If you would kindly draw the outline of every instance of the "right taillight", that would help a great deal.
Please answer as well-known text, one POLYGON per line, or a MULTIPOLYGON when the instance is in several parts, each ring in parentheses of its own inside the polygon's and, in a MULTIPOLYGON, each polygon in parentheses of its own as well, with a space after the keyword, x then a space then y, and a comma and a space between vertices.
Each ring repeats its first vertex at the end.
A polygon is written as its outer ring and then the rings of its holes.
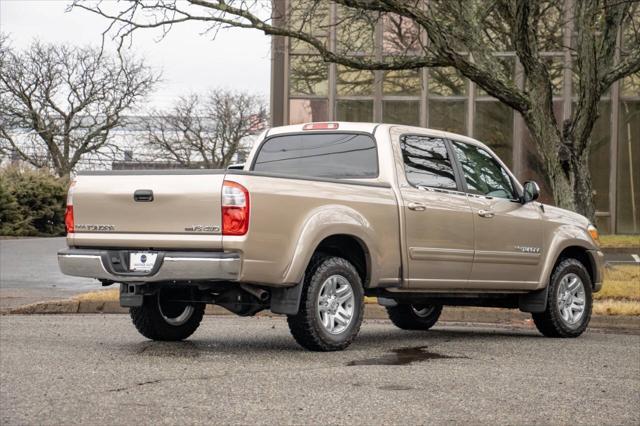
POLYGON ((249 225, 250 207, 249 192, 245 187, 236 182, 224 180, 222 191, 222 235, 243 235, 247 233, 249 225))
POLYGON ((66 207, 65 216, 65 220, 66 232, 69 233, 73 233, 74 231, 74 220, 73 205, 67 205, 66 207))

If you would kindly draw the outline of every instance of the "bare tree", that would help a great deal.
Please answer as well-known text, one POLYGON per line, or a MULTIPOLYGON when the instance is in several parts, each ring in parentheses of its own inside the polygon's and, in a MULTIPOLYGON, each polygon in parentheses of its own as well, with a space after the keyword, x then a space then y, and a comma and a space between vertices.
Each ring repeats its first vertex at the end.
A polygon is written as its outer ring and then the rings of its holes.
POLYGON ((179 98, 173 107, 167 111, 154 111, 146 123, 146 129, 148 137, 147 145, 155 158, 176 162, 187 168, 203 166, 207 168, 223 168, 229 165, 235 154, 240 153, 246 148, 240 142, 246 137, 255 133, 265 125, 267 118, 266 106, 259 97, 244 93, 239 93, 226 90, 214 90, 203 98, 195 94, 179 98))
MULTIPOLYGON (((273 7, 270 16, 265 16, 265 2, 257 0, 157 0, 151 1, 127 0, 115 8, 104 9, 101 3, 75 1, 75 6, 101 15, 111 20, 107 32, 123 40, 139 29, 159 28, 166 32, 175 24, 189 21, 207 23, 211 32, 230 26, 259 29, 267 35, 289 37, 297 43, 305 42, 326 61, 362 70, 402 70, 426 67, 453 67, 489 94, 519 112, 527 126, 543 160, 544 171, 549 177, 556 203, 562 207, 577 211, 593 219, 595 214, 588 163, 592 131, 598 115, 598 101, 613 83, 640 70, 639 2, 632 0, 584 0, 569 2, 557 0, 439 0, 343 0, 334 0, 343 11, 337 24, 338 40, 334 45, 310 23, 315 16, 323 16, 330 2, 323 0, 302 0, 290 2, 292 10, 288 11, 273 7), (556 38, 550 36, 565 28, 563 18, 571 14, 572 29, 559 37, 564 42, 573 38, 575 42, 555 47, 570 52, 576 84, 576 105, 567 121, 557 120, 553 111, 553 81, 550 60, 540 53, 553 47, 556 38), (381 58, 370 54, 374 37, 363 32, 374 20, 386 18, 394 20, 391 26, 400 30, 398 36, 385 42, 395 48, 392 53, 381 58), (512 50, 522 65, 524 84, 519 86, 495 54, 512 50), (618 49, 617 38, 626 25, 624 48, 618 49), (561 7, 565 3, 574 5, 569 14, 564 14, 561 7), (414 28, 425 36, 423 41, 407 28, 414 28)), ((324 17, 318 26, 329 25, 324 17)))
POLYGON ((107 147, 110 131, 120 123, 123 112, 131 108, 148 94, 158 79, 142 62, 128 58, 114 58, 104 55, 102 50, 88 47, 74 47, 34 42, 27 50, 19 52, 10 48, 4 38, 0 52, 0 154, 15 156, 37 167, 52 167, 59 176, 68 176, 83 156, 94 154, 107 147))

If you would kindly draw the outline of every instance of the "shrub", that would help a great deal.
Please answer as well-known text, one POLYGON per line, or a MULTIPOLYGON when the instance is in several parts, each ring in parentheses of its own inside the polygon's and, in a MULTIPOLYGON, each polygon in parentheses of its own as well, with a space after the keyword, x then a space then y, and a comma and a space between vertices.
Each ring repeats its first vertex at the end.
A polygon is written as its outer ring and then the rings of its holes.
POLYGON ((18 236, 41 236, 64 235, 64 216, 68 181, 54 176, 45 171, 11 167, 0 170, 0 234, 18 236))

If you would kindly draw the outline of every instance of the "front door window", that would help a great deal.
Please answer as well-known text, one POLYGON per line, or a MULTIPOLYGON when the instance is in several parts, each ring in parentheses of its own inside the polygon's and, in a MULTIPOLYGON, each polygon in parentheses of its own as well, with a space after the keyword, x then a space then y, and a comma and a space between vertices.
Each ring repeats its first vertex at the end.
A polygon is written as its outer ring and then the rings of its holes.
POLYGON ((510 177, 506 171, 495 159, 490 153, 479 147, 454 141, 452 145, 457 158, 462 168, 468 191, 473 194, 506 199, 518 199, 510 177))

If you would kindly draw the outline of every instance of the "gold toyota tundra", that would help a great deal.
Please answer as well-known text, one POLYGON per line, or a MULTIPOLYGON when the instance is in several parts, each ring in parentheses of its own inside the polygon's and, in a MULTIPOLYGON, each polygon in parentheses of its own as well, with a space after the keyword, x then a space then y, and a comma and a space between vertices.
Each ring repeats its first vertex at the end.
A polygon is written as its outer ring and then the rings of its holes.
POLYGON ((376 296, 395 326, 409 330, 427 330, 436 323, 444 305, 484 306, 514 308, 531 313, 539 331, 549 337, 577 337, 587 328, 592 310, 592 293, 601 289, 603 255, 598 246, 598 231, 584 216, 537 202, 539 188, 534 181, 521 185, 500 159, 482 143, 464 136, 421 128, 383 124, 328 122, 273 128, 261 135, 242 169, 220 170, 115 171, 80 173, 69 191, 66 218, 68 248, 58 253, 59 268, 67 275, 97 278, 104 285, 120 283, 120 304, 129 308, 134 325, 144 337, 157 340, 180 340, 189 337, 201 323, 206 304, 217 304, 238 315, 249 316, 266 309, 286 315, 290 330, 297 343, 310 350, 327 351, 345 349, 357 335, 363 318, 365 296, 376 296))

